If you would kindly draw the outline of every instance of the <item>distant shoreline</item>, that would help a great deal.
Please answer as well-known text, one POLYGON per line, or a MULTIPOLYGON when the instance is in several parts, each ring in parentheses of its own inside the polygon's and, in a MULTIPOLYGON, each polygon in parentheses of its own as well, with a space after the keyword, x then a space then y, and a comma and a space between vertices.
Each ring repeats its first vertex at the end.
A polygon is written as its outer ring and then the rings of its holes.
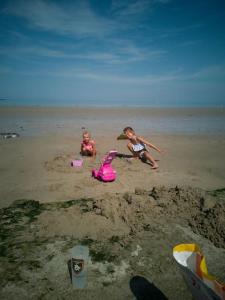
MULTIPOLYGON (((118 109, 116 108, 131 109, 141 108, 162 109, 216 109, 224 109, 225 111, 225 104, 201 105, 198 104, 186 105, 173 104, 169 105, 152 104, 146 105, 142 104, 138 105, 130 105, 122 104, 124 105, 114 104, 108 104, 110 105, 100 104, 93 105, 85 104, 73 104, 75 105, 69 104, 65 104, 59 105, 55 104, 51 105, 39 104, 6 104, 7 99, 5 100, 6 99, 2 100, 4 103, 0 103, 0 109, 3 108, 42 108, 51 109, 51 108, 55 109, 57 108, 61 109, 66 109, 87 108, 99 108, 108 109, 113 108, 118 109)), ((1 102, 1 98, 0 101, 1 102)))
POLYGON ((158 105, 31 105, 10 105, 0 104, 0 109, 16 109, 20 110, 29 109, 61 109, 157 109, 161 110, 166 109, 171 110, 175 109, 180 110, 194 109, 201 110, 210 110, 208 109, 224 110, 225 112, 225 105, 211 105, 207 106, 195 105, 170 105, 166 106, 162 105, 156 106, 158 105))
POLYGON ((48 116, 56 114, 58 116, 73 116, 79 117, 83 115, 85 119, 89 116, 94 116, 98 119, 103 119, 107 118, 107 120, 113 118, 113 120, 118 118, 123 119, 131 119, 137 118, 140 120, 146 118, 168 117, 173 119, 174 118, 184 118, 184 119, 192 117, 198 118, 201 117, 217 117, 225 119, 225 108, 223 107, 167 107, 147 107, 141 106, 137 107, 129 106, 131 107, 118 106, 114 106, 110 107, 106 106, 76 106, 70 107, 64 106, 6 106, 0 105, 0 115, 4 116, 14 114, 19 114, 17 115, 26 114, 37 115, 39 114, 48 116))

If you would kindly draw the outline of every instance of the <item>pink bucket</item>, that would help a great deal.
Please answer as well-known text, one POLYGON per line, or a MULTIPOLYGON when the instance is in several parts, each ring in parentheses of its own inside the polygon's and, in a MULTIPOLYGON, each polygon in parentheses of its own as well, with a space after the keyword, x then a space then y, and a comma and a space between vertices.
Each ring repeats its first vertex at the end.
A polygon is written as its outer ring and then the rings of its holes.
POLYGON ((71 162, 71 166, 74 167, 78 167, 78 168, 82 166, 83 162, 83 159, 79 159, 75 160, 72 160, 71 162))

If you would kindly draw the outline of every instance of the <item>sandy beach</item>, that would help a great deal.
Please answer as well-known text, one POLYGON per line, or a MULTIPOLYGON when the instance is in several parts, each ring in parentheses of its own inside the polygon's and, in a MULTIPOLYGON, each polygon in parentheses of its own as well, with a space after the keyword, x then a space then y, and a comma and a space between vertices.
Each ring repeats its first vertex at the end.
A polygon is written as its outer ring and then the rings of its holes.
POLYGON ((130 109, 64 108, 0 108, 1 132, 18 132, 21 137, 9 139, 0 139, 0 203, 2 220, 1 261, 0 273, 1 285, 1 299, 72 299, 76 294, 76 299, 135 299, 129 285, 131 278, 137 275, 142 276, 152 283, 169 299, 178 299, 191 300, 191 296, 172 257, 172 250, 175 245, 181 243, 198 243, 206 256, 210 271, 225 282, 224 264, 225 258, 225 159, 225 133, 219 122, 225 118, 225 112, 220 109, 148 109, 134 108, 130 109), (113 166, 117 172, 117 180, 111 183, 103 183, 91 177, 91 169, 99 167, 103 154, 112 149, 116 149, 120 154, 128 155, 127 140, 116 140, 123 128, 128 125, 133 126, 139 134, 165 151, 162 155, 152 151, 153 156, 158 159, 159 169, 153 171, 149 165, 138 160, 129 160, 118 156, 113 162, 113 166), (74 245, 87 242, 92 254, 89 261, 88 284, 86 289, 76 291, 71 286, 66 263, 70 256, 69 251, 74 245), (85 158, 82 168, 70 167, 71 160, 79 157, 82 127, 90 129, 97 146, 97 159, 85 158), (35 200, 38 208, 31 220, 25 212, 30 209, 27 200, 35 200), (99 253, 102 257, 97 259, 93 253, 99 253), (12 276, 12 271, 16 264, 17 270, 12 276), (193 124, 198 124, 198 129, 194 130, 193 124), (16 213, 23 214, 15 220, 16 213), (153 197, 152 191, 156 191, 157 197, 153 197), (215 121, 207 122, 212 117, 215 121), (19 199, 25 202, 14 202, 19 199), (185 124, 181 126, 183 119, 185 124))

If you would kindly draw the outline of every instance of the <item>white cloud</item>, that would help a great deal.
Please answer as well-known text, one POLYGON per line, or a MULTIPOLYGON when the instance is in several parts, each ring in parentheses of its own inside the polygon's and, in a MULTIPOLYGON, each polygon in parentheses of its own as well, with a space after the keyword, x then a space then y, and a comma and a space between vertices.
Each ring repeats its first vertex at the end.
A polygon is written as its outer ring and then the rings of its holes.
POLYGON ((201 40, 189 40, 185 41, 179 44, 178 45, 182 47, 186 47, 193 46, 197 45, 200 41, 201 40))
POLYGON ((111 10, 115 15, 122 17, 129 16, 139 15, 145 12, 151 8, 151 1, 147 0, 128 1, 113 0, 111 10))
POLYGON ((166 4, 172 1, 173 0, 153 0, 153 2, 158 3, 166 4))
POLYGON ((125 1, 117 0, 113 0, 112 3, 111 8, 111 12, 116 15, 121 17, 136 16, 146 13, 146 11, 150 12, 153 8, 154 4, 160 3, 162 4, 166 4, 172 1, 173 0, 135 0, 131 1, 127 0, 125 1))
POLYGON ((199 28, 203 27, 203 24, 197 23, 199 24, 194 24, 186 26, 177 27, 171 28, 165 28, 161 34, 159 31, 159 37, 162 38, 166 38, 173 37, 180 34, 183 34, 189 31, 195 30, 199 28))
MULTIPOLYGON (((41 73, 37 72, 33 73, 34 76, 37 75, 47 76, 60 77, 79 78, 83 80, 92 80, 104 83, 105 82, 116 84, 138 85, 142 85, 146 86, 147 85, 156 84, 162 82, 167 82, 176 80, 180 78, 179 73, 181 71, 177 70, 173 71, 159 75, 153 74, 142 76, 132 76, 117 74, 119 75, 112 74, 105 72, 92 71, 86 68, 76 68, 70 67, 72 68, 61 68, 50 71, 50 70, 41 73)), ((32 73, 28 72, 24 72, 27 74, 29 73, 31 75, 32 73)))
MULTIPOLYGON (((92 10, 87 0, 77 1, 73 1, 71 5, 66 2, 62 2, 60 5, 53 1, 41 0, 9 0, 9 3, 2 13, 18 16, 24 18, 31 27, 46 31, 54 32, 60 34, 66 34, 78 36, 92 36, 101 37, 108 36, 116 32, 134 28, 136 24, 135 20, 142 16, 151 10, 155 1, 143 0, 129 1, 114 0, 112 3, 110 13, 113 15, 105 17, 98 15, 92 10), (129 22, 124 21, 128 18, 129 22)), ((166 2, 166 0, 157 0, 157 2, 166 2)))
POLYGON ((32 40, 27 39, 25 43, 21 46, 14 47, 6 46, 0 46, 0 54, 4 55, 8 57, 17 58, 29 61, 32 57, 46 57, 53 58, 70 59, 72 63, 74 60, 78 60, 83 63, 85 60, 89 60, 101 65, 104 64, 110 65, 133 63, 144 61, 149 61, 153 59, 160 58, 168 52, 160 49, 148 49, 139 47, 133 44, 132 41, 127 40, 120 43, 112 41, 108 41, 107 47, 110 50, 101 51, 101 46, 99 47, 95 46, 95 49, 90 50, 90 44, 86 47, 82 44, 81 50, 79 45, 68 44, 65 48, 60 44, 49 45, 45 46, 33 45, 32 40))
POLYGON ((76 77, 84 79, 89 79, 104 82, 118 83, 125 84, 144 85, 148 85, 155 84, 163 82, 188 82, 194 79, 200 80, 205 79, 225 78, 225 64, 220 66, 211 66, 202 69, 197 72, 190 74, 185 74, 183 69, 179 68, 166 73, 158 74, 151 74, 136 76, 131 76, 123 74, 112 74, 105 72, 100 72, 92 70, 85 68, 79 68, 61 69, 52 73, 50 71, 49 75, 54 76, 72 77, 76 77))
POLYGON ((151 60, 151 59, 165 55, 166 51, 160 50, 151 50, 143 49, 136 47, 132 45, 128 45, 123 47, 111 49, 110 51, 104 52, 93 51, 88 53, 76 54, 72 56, 75 58, 91 60, 95 61, 96 63, 113 64, 125 64, 151 60))
POLYGON ((211 65, 201 69, 198 71, 194 73, 190 76, 192 78, 206 80, 208 79, 213 80, 211 79, 216 80, 221 79, 225 80, 225 65, 223 64, 219 65, 211 65))
POLYGON ((25 59, 29 60, 30 56, 36 56, 55 57, 65 57, 65 54, 62 52, 57 50, 53 50, 51 49, 38 46, 26 45, 28 46, 16 47, 0 47, 0 54, 12 57, 15 57, 20 58, 24 60, 25 59))
POLYGON ((74 34, 79 36, 88 35, 95 35, 99 36, 107 34, 113 30, 115 26, 114 22, 99 16, 96 16, 90 8, 86 1, 73 2, 75 3, 71 6, 62 4, 61 6, 49 1, 39 0, 16 0, 16 6, 14 1, 4 10, 4 13, 9 14, 16 15, 24 18, 28 21, 30 25, 46 31, 51 31, 63 34, 74 34))

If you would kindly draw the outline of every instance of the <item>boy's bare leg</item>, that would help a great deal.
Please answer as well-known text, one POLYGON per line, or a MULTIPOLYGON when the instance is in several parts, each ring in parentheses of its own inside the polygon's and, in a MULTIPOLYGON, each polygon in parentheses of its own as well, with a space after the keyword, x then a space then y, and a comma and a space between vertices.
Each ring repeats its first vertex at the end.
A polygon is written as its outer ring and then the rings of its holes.
POLYGON ((151 168, 153 169, 157 169, 159 167, 155 160, 150 154, 149 152, 145 152, 144 155, 146 159, 147 159, 151 162, 152 166, 151 168))

